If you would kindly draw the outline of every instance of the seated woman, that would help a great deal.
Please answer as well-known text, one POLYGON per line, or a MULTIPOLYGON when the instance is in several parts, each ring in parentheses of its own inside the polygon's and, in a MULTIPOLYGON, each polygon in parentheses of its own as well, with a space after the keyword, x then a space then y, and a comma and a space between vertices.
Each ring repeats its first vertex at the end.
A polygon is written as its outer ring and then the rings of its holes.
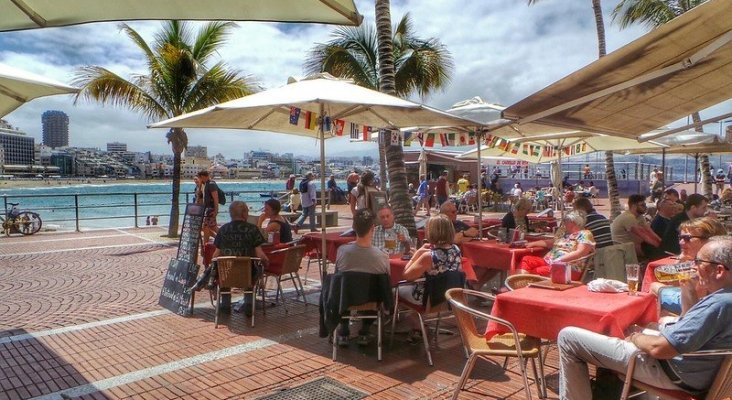
POLYGON ((721 201, 722 205, 727 206, 732 205, 732 188, 727 188, 723 190, 720 199, 720 203, 721 201))
MULTIPOLYGON (((728 235, 723 225, 716 219, 708 217, 700 218, 684 222, 680 225, 679 242, 681 252, 678 259, 681 262, 693 261, 701 247, 708 242, 711 237, 722 235, 728 235)), ((650 287, 650 292, 660 297, 659 301, 662 310, 669 311, 676 314, 683 315, 688 308, 695 303, 699 296, 689 289, 687 295, 682 297, 682 292, 681 288, 675 286, 671 286, 658 282, 653 282, 650 287), (683 297, 686 297, 686 301, 682 301, 683 297), (682 307, 685 303, 688 307, 682 307)))
POLYGON ((259 217, 256 225, 260 228, 266 219, 270 219, 267 225, 264 229, 265 233, 273 232, 279 235, 279 242, 285 243, 293 241, 291 227, 288 221, 287 221, 279 214, 281 210, 280 202, 276 199, 269 199, 264 204, 264 211, 259 217))
POLYGON ((530 200, 525 198, 521 198, 516 203, 513 211, 509 211, 502 219, 501 224, 501 228, 512 229, 519 228, 525 232, 529 232, 529 220, 527 216, 533 206, 530 200))
MULTIPOLYGON (((417 250, 405 267, 403 276, 405 280, 411 281, 427 275, 437 275, 449 271, 460 271, 462 267, 462 260, 460 248, 452 242, 455 235, 452 221, 444 215, 437 215, 429 219, 425 227, 427 243, 417 250)), ((399 296, 401 300, 417 306, 422 306, 425 295, 425 285, 423 281, 409 285, 399 286, 399 296)), ((410 321, 412 325, 412 330, 407 340, 411 343, 416 343, 420 341, 421 332, 418 321, 410 316, 410 321)))
POLYGON ((582 262, 574 262, 588 255, 594 251, 595 243, 592 233, 584 228, 586 221, 584 213, 574 210, 565 214, 562 220, 564 227, 564 233, 560 238, 531 242, 527 243, 527 248, 536 247, 551 247, 550 251, 543 257, 533 256, 524 256, 521 261, 520 268, 523 272, 545 276, 549 276, 551 262, 563 262, 572 267, 571 280, 579 280, 586 265, 582 262))
POLYGON ((301 195, 298 188, 293 188, 291 193, 289 196, 289 202, 285 207, 287 211, 292 212, 296 212, 301 209, 301 195))

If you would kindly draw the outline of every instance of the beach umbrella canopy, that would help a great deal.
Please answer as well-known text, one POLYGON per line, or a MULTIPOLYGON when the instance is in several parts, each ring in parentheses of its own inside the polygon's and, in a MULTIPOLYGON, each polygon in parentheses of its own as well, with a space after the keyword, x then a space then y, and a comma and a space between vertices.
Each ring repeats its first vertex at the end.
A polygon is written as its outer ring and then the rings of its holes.
MULTIPOLYGON (((253 94, 204 109, 149 125, 153 128, 219 128, 266 131, 313 137, 320 139, 321 195, 325 200, 325 138, 343 135, 350 130, 361 130, 366 134, 367 128, 386 128, 397 129, 421 124, 438 125, 471 126, 477 123, 429 107, 355 85, 351 81, 335 78, 327 74, 319 74, 298 81, 291 79, 287 85, 253 94)), ((325 233, 325 207, 322 207, 321 228, 325 233)), ((325 235, 322 239, 323 255, 326 251, 325 235)))
POLYGON ((78 89, 54 81, 44 77, 10 67, 6 65, 0 64, 0 117, 3 117, 23 104, 35 98, 52 95, 76 93, 78 89))
POLYGON ((45 0, 0 0, 0 31, 7 31, 75 25, 92 22, 138 20, 165 20, 169 19, 194 20, 255 21, 320 23, 342 25, 360 25, 362 18, 352 0, 226 0, 206 1, 184 0, 173 1, 167 0, 117 0, 113 1, 79 0, 50 1, 45 0))
MULTIPOLYGON (((645 133, 732 98, 732 0, 709 0, 615 51, 505 109, 502 116, 521 124, 533 122, 550 124, 561 127, 632 138, 636 138, 645 133)), ((728 118, 732 112, 703 121, 704 124, 728 118)), ((675 130, 663 131, 658 136, 673 134, 675 130)), ((650 140, 653 136, 642 140, 650 140)))

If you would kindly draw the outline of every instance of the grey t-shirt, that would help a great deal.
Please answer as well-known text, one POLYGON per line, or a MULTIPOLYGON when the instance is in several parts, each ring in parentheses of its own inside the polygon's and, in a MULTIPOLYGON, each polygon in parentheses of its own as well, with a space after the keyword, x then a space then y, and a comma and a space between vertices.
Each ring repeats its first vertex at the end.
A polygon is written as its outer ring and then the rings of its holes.
POLYGON ((637 217, 629 211, 624 211, 611 222, 611 234, 613 242, 617 244, 628 243, 633 242, 633 237, 630 232, 632 227, 645 224, 645 221, 642 216, 637 217))
MULTIPOLYGON (((675 323, 667 325, 661 332, 675 350, 680 353, 686 353, 700 350, 723 349, 732 348, 732 287, 727 287, 708 295, 703 298, 675 323)), ((720 367, 724 357, 683 357, 677 356, 669 361, 673 369, 686 384, 697 389, 704 390, 709 388, 720 367)))
POLYGON ((369 273, 376 274, 389 274, 390 270, 388 255, 377 248, 372 246, 366 247, 359 246, 355 243, 350 243, 340 246, 338 249, 335 268, 337 272, 343 272, 348 271, 369 273))

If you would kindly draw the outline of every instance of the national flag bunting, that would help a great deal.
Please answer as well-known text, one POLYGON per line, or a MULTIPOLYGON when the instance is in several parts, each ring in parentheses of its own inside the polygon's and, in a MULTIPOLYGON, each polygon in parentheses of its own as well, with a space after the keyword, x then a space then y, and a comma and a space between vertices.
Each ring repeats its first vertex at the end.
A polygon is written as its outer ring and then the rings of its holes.
POLYGON ((309 111, 310 117, 307 121, 306 128, 309 129, 313 130, 317 129, 318 122, 318 118, 319 118, 317 113, 310 113, 309 111))
POLYGON ((471 131, 468 134, 468 144, 471 145, 475 145, 476 136, 475 132, 471 131))
POLYGON ((434 145, 435 138, 435 134, 433 133, 428 133, 427 136, 425 143, 425 147, 433 147, 434 145))
POLYGON ((289 123, 293 125, 297 125, 299 120, 301 109, 296 107, 290 107, 290 116, 289 123))
POLYGON ((336 120, 335 121, 335 132, 336 136, 343 136, 345 124, 345 121, 343 120, 338 119, 336 120))
POLYGON ((358 140, 360 137, 360 127, 359 125, 354 123, 350 123, 350 139, 354 140, 358 140))
POLYGON ((372 131, 371 127, 367 126, 364 125, 362 129, 362 140, 365 141, 369 141, 370 139, 370 135, 372 131))
POLYGON ((448 141, 447 134, 445 133, 440 133, 439 136, 441 144, 443 147, 448 146, 448 141))

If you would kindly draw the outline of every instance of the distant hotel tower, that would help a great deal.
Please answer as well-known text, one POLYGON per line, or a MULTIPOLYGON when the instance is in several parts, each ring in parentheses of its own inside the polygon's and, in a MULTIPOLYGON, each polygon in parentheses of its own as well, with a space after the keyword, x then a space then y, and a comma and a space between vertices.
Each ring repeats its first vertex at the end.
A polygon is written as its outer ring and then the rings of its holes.
POLYGON ((49 110, 42 114, 42 122, 43 144, 52 147, 50 148, 64 147, 69 145, 69 117, 62 111, 49 110))

